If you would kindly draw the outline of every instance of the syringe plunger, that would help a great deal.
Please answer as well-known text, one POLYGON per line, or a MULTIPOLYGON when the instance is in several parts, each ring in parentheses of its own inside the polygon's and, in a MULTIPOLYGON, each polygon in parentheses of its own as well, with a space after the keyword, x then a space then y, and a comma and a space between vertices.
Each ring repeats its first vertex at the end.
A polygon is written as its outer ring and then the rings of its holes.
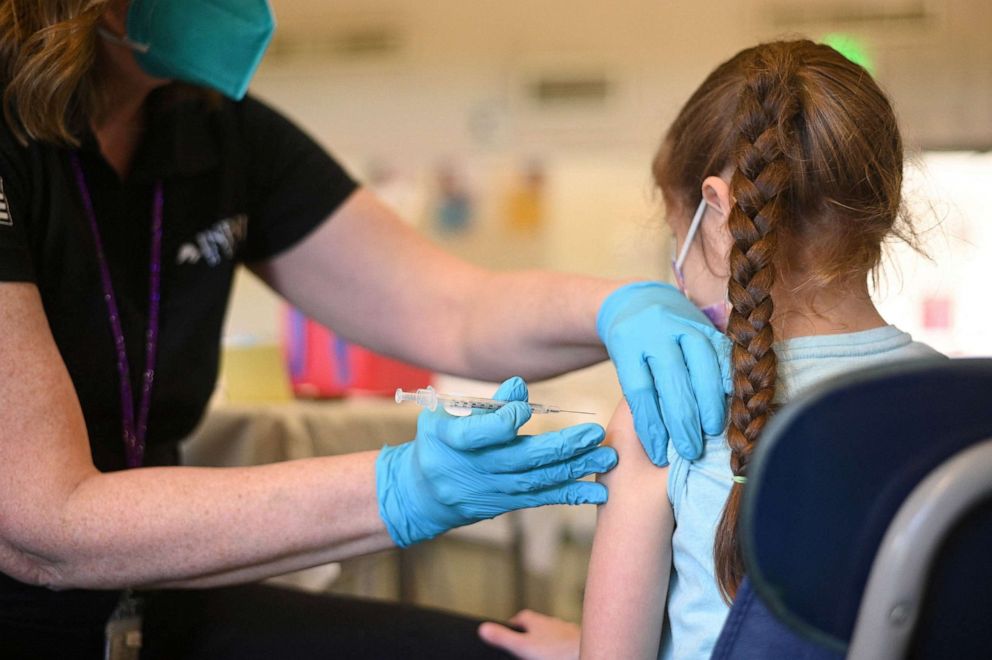
POLYGON ((419 389, 415 392, 404 392, 401 388, 397 388, 395 395, 395 399, 396 403, 401 403, 405 401, 411 401, 432 411, 436 410, 438 400, 436 391, 431 385, 426 388, 419 389))

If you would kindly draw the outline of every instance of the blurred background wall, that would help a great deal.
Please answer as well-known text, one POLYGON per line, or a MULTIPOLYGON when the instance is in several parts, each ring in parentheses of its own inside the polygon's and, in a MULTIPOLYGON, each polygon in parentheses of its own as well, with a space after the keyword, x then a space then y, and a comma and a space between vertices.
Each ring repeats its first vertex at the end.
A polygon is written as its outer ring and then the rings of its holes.
MULTIPOLYGON (((879 298, 891 320, 950 353, 988 353, 988 316, 979 298, 991 249, 985 201, 991 178, 992 120, 992 4, 986 0, 743 0, 739 1, 565 0, 273 0, 279 30, 251 90, 291 116, 345 163, 354 176, 376 189, 407 219, 450 249, 479 263, 499 268, 534 266, 609 276, 669 277, 667 237, 648 167, 664 130, 686 98, 712 68, 742 48, 762 40, 799 35, 832 40, 864 60, 894 101, 910 155, 907 194, 935 262, 929 263, 898 249, 885 271, 879 298)), ((279 337, 278 305, 256 281, 242 278, 229 315, 229 335, 235 343, 272 343, 279 337)))

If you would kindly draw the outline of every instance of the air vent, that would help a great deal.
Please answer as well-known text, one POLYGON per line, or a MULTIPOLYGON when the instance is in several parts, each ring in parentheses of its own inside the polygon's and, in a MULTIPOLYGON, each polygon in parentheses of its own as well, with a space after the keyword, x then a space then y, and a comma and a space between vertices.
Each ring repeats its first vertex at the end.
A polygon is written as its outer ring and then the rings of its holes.
POLYGON ((934 22, 938 17, 932 6, 924 2, 909 2, 867 3, 825 3, 809 2, 774 5, 769 8, 771 23, 778 28, 802 28, 826 25, 842 28, 862 28, 916 26, 922 26, 934 22))
POLYGON ((586 147, 596 144, 615 144, 618 136, 631 124, 630 115, 635 100, 634 89, 629 72, 625 70, 622 63, 609 56, 599 56, 586 53, 564 54, 542 54, 530 55, 517 65, 509 86, 508 129, 520 143, 531 145, 569 145, 586 147))
POLYGON ((273 62, 314 58, 358 61, 376 61, 392 59, 401 53, 405 43, 403 31, 396 26, 385 24, 371 24, 354 26, 334 31, 329 34, 325 32, 313 32, 299 28, 295 30, 285 29, 277 32, 269 51, 268 56, 273 62))
POLYGON ((369 26, 340 33, 332 42, 337 54, 344 57, 361 58, 385 57, 397 53, 401 48, 402 40, 399 30, 388 26, 369 26))
POLYGON ((544 76, 528 84, 529 97, 538 104, 551 106, 576 105, 601 105, 606 102, 610 95, 612 87, 611 81, 604 76, 544 76))
POLYGON ((850 2, 830 0, 808 0, 804 3, 779 3, 766 5, 766 21, 776 33, 797 33, 820 39, 828 34, 839 33, 856 35, 876 49, 891 47, 920 47, 940 43, 947 33, 947 5, 920 0, 880 0, 876 2, 856 4, 850 2))

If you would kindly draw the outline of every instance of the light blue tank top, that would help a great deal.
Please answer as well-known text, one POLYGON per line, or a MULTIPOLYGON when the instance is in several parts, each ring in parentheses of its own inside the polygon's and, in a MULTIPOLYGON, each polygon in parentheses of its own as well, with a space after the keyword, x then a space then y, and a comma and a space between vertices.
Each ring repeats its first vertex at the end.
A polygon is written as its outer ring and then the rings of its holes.
MULTIPOLYGON (((705 437, 703 454, 697 461, 686 461, 669 446, 668 495, 673 507, 676 524, 672 540, 673 565, 669 584, 666 612, 659 657, 665 659, 709 659, 729 609, 719 594, 714 571, 713 547, 716 528, 731 486, 730 455, 725 434, 705 437)), ((832 376, 872 365, 912 358, 940 356, 937 352, 924 344, 913 342, 910 336, 891 325, 862 332, 794 338, 775 344, 779 367, 776 401, 786 401, 800 394, 809 387, 832 376)))

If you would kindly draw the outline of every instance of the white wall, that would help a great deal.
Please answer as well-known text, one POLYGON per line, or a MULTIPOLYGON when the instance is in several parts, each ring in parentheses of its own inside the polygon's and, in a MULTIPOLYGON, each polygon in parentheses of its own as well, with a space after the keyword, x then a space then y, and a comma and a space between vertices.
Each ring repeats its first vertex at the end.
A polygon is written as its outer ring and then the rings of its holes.
MULTIPOLYGON (((801 28, 814 37, 839 27, 866 40, 876 61, 878 78, 891 93, 909 144, 943 148, 992 145, 992 5, 984 0, 875 0, 847 8, 868 16, 919 12, 925 19, 855 21, 836 25, 820 17, 838 9, 829 0, 716 2, 628 0, 606 3, 596 0, 434 0, 275 0, 280 38, 258 75, 252 90, 290 114, 362 179, 373 161, 387 162, 408 187, 400 212, 427 231, 433 168, 444 159, 465 171, 478 205, 477 232, 459 238, 436 237, 448 249, 496 269, 533 265, 608 276, 668 276, 668 251, 649 177, 649 162, 664 128, 695 85, 713 66, 743 46, 801 28), (523 241, 501 232, 502 195, 518 168, 533 157, 545 163, 548 174, 545 228, 537 237, 523 241), (602 105, 541 109, 526 97, 526 82, 541 74, 596 74, 608 75, 616 92, 602 105), (341 41, 359 30, 384 28, 395 36, 396 49, 381 56, 354 56, 342 51, 341 41), (783 21, 783 8, 794 12, 793 18, 783 21)), ((881 294, 885 311, 896 321, 951 352, 981 352, 987 318, 976 315, 981 263, 992 254, 979 220, 987 215, 973 191, 988 189, 988 157, 927 157, 932 180, 945 190, 939 196, 930 184, 912 183, 929 198, 953 199, 969 220, 947 219, 941 231, 956 232, 961 221, 969 227, 971 245, 951 235, 946 251, 933 251, 939 267, 920 265, 899 256, 903 277, 897 281, 891 268, 881 294), (938 281, 953 289, 956 328, 969 328, 970 335, 927 332, 921 327, 918 295, 938 281)), ((229 318, 229 335, 270 343, 278 338, 277 303, 256 280, 240 278, 229 318)), ((924 225, 934 217, 920 213, 924 225)))
POLYGON ((256 88, 275 97, 292 97, 291 109, 344 154, 362 157, 370 151, 428 158, 441 151, 583 147, 638 149, 655 138, 696 84, 719 62, 757 41, 801 34, 818 39, 831 32, 843 32, 862 40, 875 63, 876 76, 893 97, 909 143, 928 148, 992 148, 992 4, 986 0, 745 0, 730 2, 722 0, 431 0, 274 0, 279 23, 278 42, 264 64, 256 88), (605 72, 616 84, 608 114, 568 122, 567 111, 545 118, 527 110, 523 84, 536 72, 577 72, 605 72), (390 34, 395 48, 385 53, 357 55, 342 46, 350 37, 376 29, 390 34))
POLYGON ((992 154, 960 153, 929 153, 907 172, 906 191, 907 201, 920 232, 920 242, 926 253, 922 256, 905 245, 894 245, 884 269, 882 284, 876 294, 883 315, 921 340, 950 355, 992 355, 992 309, 989 292, 990 266, 992 262, 992 225, 989 221, 989 194, 992 187, 992 154), (947 302, 950 306, 950 327, 933 329, 924 322, 924 303, 928 300, 947 302))

